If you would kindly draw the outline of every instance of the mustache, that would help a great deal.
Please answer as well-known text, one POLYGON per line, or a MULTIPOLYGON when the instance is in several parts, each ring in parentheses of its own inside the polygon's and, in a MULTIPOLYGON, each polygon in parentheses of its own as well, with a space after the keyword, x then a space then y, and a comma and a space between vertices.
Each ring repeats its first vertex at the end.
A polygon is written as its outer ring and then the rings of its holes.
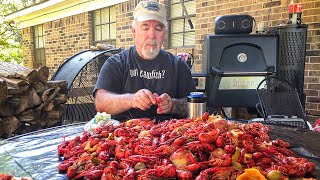
POLYGON ((145 41, 145 45, 157 45, 157 47, 159 43, 157 43, 159 42, 154 39, 149 39, 145 41))

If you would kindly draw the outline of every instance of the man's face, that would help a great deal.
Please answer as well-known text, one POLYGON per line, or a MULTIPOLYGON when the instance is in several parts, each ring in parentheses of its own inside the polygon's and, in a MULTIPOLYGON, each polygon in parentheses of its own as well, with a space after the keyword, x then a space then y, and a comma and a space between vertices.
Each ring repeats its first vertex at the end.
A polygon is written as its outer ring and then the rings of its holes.
POLYGON ((138 53, 141 57, 147 60, 151 60, 155 58, 158 54, 163 43, 166 30, 165 29, 164 25, 158 21, 154 20, 147 20, 149 21, 137 22, 136 23, 135 27, 133 27, 133 35, 138 53))

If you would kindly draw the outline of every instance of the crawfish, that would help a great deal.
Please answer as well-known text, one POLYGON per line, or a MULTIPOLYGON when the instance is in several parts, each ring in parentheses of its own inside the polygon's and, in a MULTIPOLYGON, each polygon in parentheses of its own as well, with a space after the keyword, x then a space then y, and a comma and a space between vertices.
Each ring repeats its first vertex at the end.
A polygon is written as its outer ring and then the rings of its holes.
POLYGON ((255 146, 254 142, 249 139, 250 140, 244 140, 243 139, 242 144, 245 150, 246 149, 249 153, 253 153, 255 151, 254 144, 255 146))
POLYGON ((182 168, 178 168, 176 171, 178 179, 186 180, 190 180, 193 179, 193 175, 192 172, 186 169, 182 168))
POLYGON ((130 168, 127 172, 127 173, 124 177, 123 175, 123 180, 131 180, 135 179, 136 176, 135 171, 133 168, 130 168))
POLYGON ((155 125, 152 121, 151 122, 149 118, 140 118, 138 119, 131 119, 125 122, 125 126, 130 127, 137 126, 141 126, 145 128, 143 129, 149 129, 155 126, 155 125))
POLYGON ((215 129, 214 124, 213 122, 209 122, 207 121, 206 123, 202 122, 197 124, 199 126, 194 128, 196 132, 209 132, 213 130, 217 130, 219 129, 215 129))
POLYGON ((303 169, 306 169, 304 170, 308 173, 312 173, 316 168, 316 165, 314 163, 310 162, 307 162, 302 165, 303 169))
POLYGON ((280 139, 278 139, 270 141, 273 143, 271 144, 278 147, 289 148, 290 146, 290 144, 289 143, 285 141, 280 139))
POLYGON ((77 158, 78 157, 73 157, 69 158, 70 159, 64 161, 58 165, 58 168, 59 172, 66 172, 67 170, 73 163, 77 158))
POLYGON ((88 169, 90 170, 84 171, 82 172, 75 177, 75 179, 79 179, 83 177, 87 179, 96 180, 100 180, 103 173, 103 170, 92 169, 88 169))
POLYGON ((228 131, 228 124, 226 120, 218 120, 213 122, 214 124, 215 129, 219 129, 219 132, 224 133, 228 131))
POLYGON ((141 144, 137 145, 134 147, 134 153, 137 154, 142 154, 140 155, 147 154, 153 154, 154 152, 154 147, 152 146, 139 145, 141 144))
POLYGON ((157 166, 153 169, 150 169, 146 171, 145 175, 148 177, 158 177, 167 178, 171 178, 176 176, 176 167, 172 164, 168 164, 170 165, 163 165, 157 166))
POLYGON ((230 167, 214 167, 206 169, 200 172, 200 173, 196 178, 195 180, 209 180, 213 179, 218 180, 222 180, 229 179, 229 178, 235 170, 232 166, 228 166, 230 167))
POLYGON ((216 146, 221 148, 225 146, 226 142, 226 139, 221 135, 217 137, 216 142, 216 146))
POLYGON ((121 159, 127 157, 132 154, 133 154, 133 151, 126 147, 127 146, 121 145, 117 145, 115 149, 115 157, 119 159, 121 159))
POLYGON ((188 121, 183 119, 179 120, 169 120, 170 122, 168 126, 168 131, 170 131, 170 132, 177 128, 178 127, 180 127, 184 125, 186 123, 191 121, 188 121))
POLYGON ((224 154, 219 157, 221 158, 214 158, 208 161, 207 162, 209 166, 219 166, 217 167, 226 166, 230 166, 232 163, 232 158, 231 154, 224 154))
POLYGON ((122 180, 122 179, 119 175, 115 174, 110 174, 112 173, 105 174, 105 173, 101 176, 101 180, 122 180))
POLYGON ((191 152, 208 151, 212 151, 216 148, 214 146, 208 143, 204 143, 199 141, 192 141, 194 142, 190 142, 186 144, 186 146, 191 152))
POLYGON ((180 126, 178 127, 177 127, 170 133, 169 137, 178 137, 183 135, 188 129, 189 128, 184 126, 180 126))
MULTIPOLYGON (((225 135, 224 139, 227 143, 224 144, 229 144, 235 146, 235 147, 239 146, 239 138, 238 140, 239 135, 234 135, 236 134, 240 134, 243 132, 239 130, 232 130, 232 132, 230 131, 226 132, 225 135), (233 132, 235 133, 232 133, 233 132)), ((219 144, 218 142, 217 144, 219 144)), ((221 146, 220 144, 219 146, 221 146)), ((223 143, 222 144, 223 146, 223 143)))
POLYGON ((174 139, 173 143, 171 145, 176 148, 177 148, 185 144, 186 143, 186 139, 183 137, 179 137, 175 139, 174 139))
POLYGON ((214 129, 210 131, 205 133, 199 133, 198 138, 200 142, 207 143, 214 143, 218 137, 219 135, 219 129, 214 129))
POLYGON ((160 161, 160 160, 157 156, 153 156, 137 155, 132 155, 127 158, 137 163, 139 162, 148 163, 152 163, 161 164, 160 161))
POLYGON ((105 167, 103 171, 104 172, 101 178, 101 180, 119 180, 123 179, 117 174, 118 172, 118 170, 116 168, 109 166, 110 167, 105 167))
POLYGON ((159 137, 164 133, 162 132, 166 132, 169 130, 167 130, 169 125, 175 122, 173 121, 175 120, 167 120, 169 121, 165 121, 154 126, 149 130, 150 134, 155 136, 159 137))
POLYGON ((185 167, 187 170, 193 173, 196 173, 201 170, 208 168, 207 163, 205 162, 195 162, 195 163, 188 165, 185 167))
POLYGON ((276 150, 286 156, 291 157, 295 157, 296 156, 291 150, 284 148, 280 147, 276 147, 276 150))
POLYGON ((153 153, 159 155, 170 156, 176 149, 175 147, 167 145, 163 145, 157 148, 157 149, 153 151, 153 153))
POLYGON ((120 127, 116 129, 115 128, 114 135, 114 136, 119 137, 131 137, 132 135, 128 128, 123 128, 125 127, 121 128, 120 127))

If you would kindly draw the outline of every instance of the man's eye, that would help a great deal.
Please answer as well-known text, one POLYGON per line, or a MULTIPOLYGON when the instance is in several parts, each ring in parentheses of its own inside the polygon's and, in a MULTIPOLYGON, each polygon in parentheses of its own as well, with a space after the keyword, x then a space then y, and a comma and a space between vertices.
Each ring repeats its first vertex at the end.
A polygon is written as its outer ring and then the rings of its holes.
POLYGON ((161 31, 163 31, 163 26, 156 26, 156 30, 161 31))

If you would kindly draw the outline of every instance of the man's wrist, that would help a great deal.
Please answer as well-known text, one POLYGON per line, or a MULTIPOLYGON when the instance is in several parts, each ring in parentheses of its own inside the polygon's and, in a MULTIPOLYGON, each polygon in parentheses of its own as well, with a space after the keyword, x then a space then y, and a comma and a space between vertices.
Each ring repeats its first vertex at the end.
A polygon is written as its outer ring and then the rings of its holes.
POLYGON ((187 100, 186 98, 180 99, 178 99, 172 98, 172 103, 171 114, 176 115, 180 117, 187 117, 188 115, 188 111, 189 111, 188 107, 187 100))

